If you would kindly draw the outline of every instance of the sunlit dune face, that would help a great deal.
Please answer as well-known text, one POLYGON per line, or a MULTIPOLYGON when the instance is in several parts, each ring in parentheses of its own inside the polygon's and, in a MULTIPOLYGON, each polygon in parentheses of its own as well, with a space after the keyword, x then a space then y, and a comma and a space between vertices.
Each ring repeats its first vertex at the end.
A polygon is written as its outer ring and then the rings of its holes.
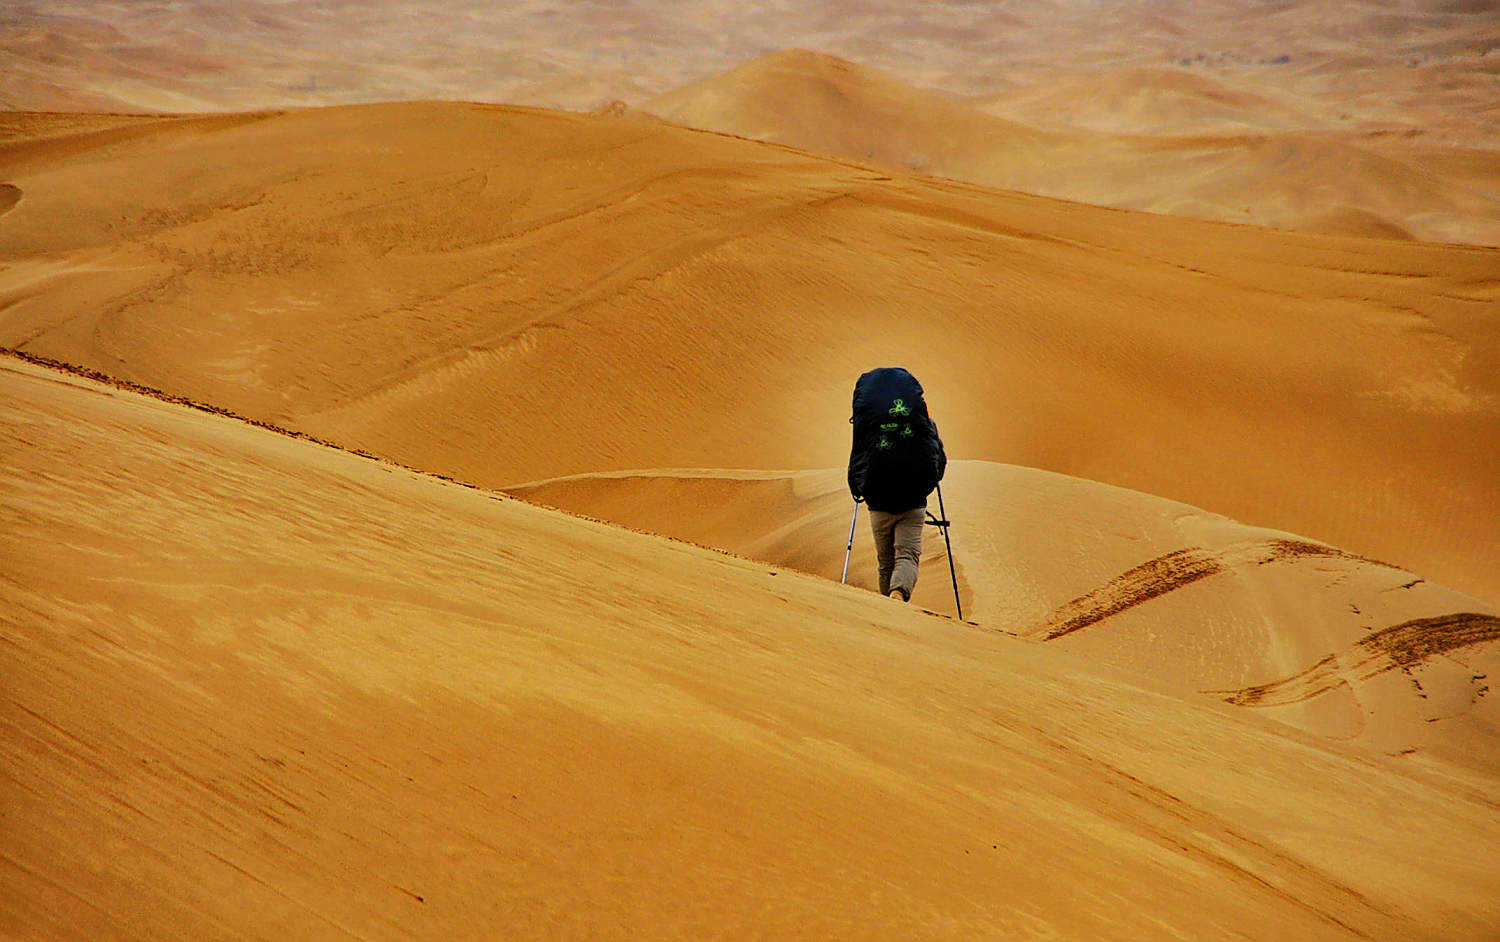
POLYGON ((972 457, 1055 470, 1153 493, 1397 563, 1465 591, 1494 595, 1496 494, 1492 463, 1500 400, 1491 318, 1500 277, 1493 250, 1401 240, 1315 237, 1063 203, 674 127, 632 113, 581 115, 498 106, 411 103, 308 111, 151 119, 16 115, 0 163, 13 203, 2 218, 6 264, 0 341, 495 487, 568 474, 661 467, 824 468, 846 458, 847 382, 873 363, 903 361, 929 385, 940 426, 972 457))

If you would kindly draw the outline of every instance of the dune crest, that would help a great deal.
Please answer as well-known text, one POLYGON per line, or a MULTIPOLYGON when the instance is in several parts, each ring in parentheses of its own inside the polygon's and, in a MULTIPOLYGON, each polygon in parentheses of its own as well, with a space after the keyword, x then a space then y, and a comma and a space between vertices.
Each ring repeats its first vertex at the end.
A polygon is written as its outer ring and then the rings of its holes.
POLYGON ((1489 444, 1500 438, 1500 364, 1494 347, 1500 259, 1487 249, 1288 234, 1107 210, 844 163, 779 147, 637 120, 474 105, 414 104, 136 122, 110 131, 49 133, 37 118, 11 119, 26 135, 0 147, 0 175, 27 194, 0 222, 0 346, 22 348, 489 487, 569 474, 656 467, 829 468, 844 461, 849 388, 870 365, 902 361, 928 385, 936 418, 956 456, 1043 468, 1162 496, 1385 560, 1485 599, 1500 599, 1500 499, 1489 444))
POLYGON ((1443 176, 1418 154, 1387 145, 1371 149, 1364 137, 1245 94, 1233 94, 1207 77, 1164 68, 1109 74, 1107 88, 1069 87, 1041 87, 1044 104, 1021 104, 1020 92, 975 103, 904 83, 892 76, 828 55, 796 50, 760 58, 725 74, 647 101, 640 107, 681 124, 798 146, 812 151, 1050 196, 1131 209, 1334 234, 1500 244, 1500 202, 1492 194, 1500 173, 1500 155, 1492 154, 1479 187, 1468 174, 1443 176), (1174 117, 1185 97, 1223 109, 1223 120, 1174 117), (1080 118, 1068 104, 1076 99, 1105 110, 1113 124, 1080 118), (1231 120, 1235 111, 1272 120, 1231 120), (1038 122, 1030 125, 1009 117, 1019 112, 1038 122), (1062 115, 1069 124, 1044 121, 1047 115, 1062 115))
POLYGON ((1300 101, 1247 80, 1200 71, 1176 64, 1073 71, 1061 70, 1052 81, 1030 82, 972 100, 975 105, 992 114, 1044 127, 1109 133, 1183 136, 1240 131, 1279 131, 1307 129, 1324 125, 1327 119, 1304 98, 1300 101))
POLYGON ((142 0, 104 15, 92 0, 60 0, 15 12, 0 28, 0 106, 11 109, 175 112, 240 111, 420 100, 478 100, 589 112, 616 100, 675 111, 688 123, 985 183, 1107 205, 1327 233, 1500 245, 1500 125, 1495 108, 1500 82, 1493 55, 1500 23, 1484 3, 1348 4, 1333 0, 1257 3, 1217 0, 1167 6, 1013 0, 1005 4, 910 4, 867 0, 788 17, 777 7, 697 0, 688 8, 646 1, 597 8, 584 18, 558 16, 546 3, 476 7, 468 3, 428 2, 418 14, 387 0, 338 9, 299 0, 209 0, 192 4, 142 0), (1203 146, 1204 138, 1227 135, 1267 136, 1275 148, 1303 155, 1292 168, 1252 144, 1235 151, 1203 146), (1375 156, 1394 162, 1402 179, 1397 191, 1379 192, 1375 156), (1334 141, 1349 151, 1339 159, 1308 134, 1334 141), (1457 171, 1445 166, 1479 156, 1479 166, 1457 171), (1022 139, 1041 143, 1042 150, 1016 149, 1022 139))
MULTIPOLYGON (((1482 613, 1460 612, 1430 618, 1416 619, 1378 631, 1363 639, 1351 651, 1329 656, 1307 670, 1286 679, 1233 691, 1222 691, 1229 703, 1252 705, 1284 705, 1306 701, 1336 688, 1395 670, 1409 671, 1434 657, 1500 640, 1500 618, 1482 613)), ((1481 672, 1471 676, 1474 681, 1487 680, 1488 674, 1481 672)), ((1489 689, 1486 683, 1479 688, 1482 696, 1489 689)))

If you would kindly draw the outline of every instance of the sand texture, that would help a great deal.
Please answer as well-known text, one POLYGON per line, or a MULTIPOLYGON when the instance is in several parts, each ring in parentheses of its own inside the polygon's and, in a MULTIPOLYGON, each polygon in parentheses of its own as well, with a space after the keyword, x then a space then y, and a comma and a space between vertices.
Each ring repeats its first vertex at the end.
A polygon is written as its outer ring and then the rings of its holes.
POLYGON ((1498 917, 1496 790, 1309 738, 1206 699, 1180 698, 1095 672, 1078 656, 931 616, 852 587, 546 511, 211 415, 8 362, 0 374, 7 455, 1 480, 5 521, 5 891, 0 920, 8 934, 38 938, 747 936, 1129 938, 1158 933, 1303 938, 1488 938, 1498 917))
POLYGON ((207 2, 61 0, 0 13, 0 939, 1202 939, 1494 940, 1500 931, 1500 295, 1500 15, 1471 0, 1140 3, 772 4, 207 2), (881 598, 865 512, 850 543, 849 394, 862 371, 895 364, 918 375, 950 458, 911 604, 881 598))
POLYGON ((19 193, 0 230, 0 345, 56 358, 490 487, 579 473, 656 468, 812 469, 843 466, 852 378, 871 366, 902 362, 927 384, 935 420, 962 458, 1031 466, 1146 492, 1339 546, 1493 601, 1500 598, 1500 481, 1493 472, 1500 420, 1500 255, 1491 249, 1284 233, 1099 209, 849 163, 641 120, 465 104, 395 104, 300 112, 161 119, 25 139, 0 148, 0 173, 19 193))

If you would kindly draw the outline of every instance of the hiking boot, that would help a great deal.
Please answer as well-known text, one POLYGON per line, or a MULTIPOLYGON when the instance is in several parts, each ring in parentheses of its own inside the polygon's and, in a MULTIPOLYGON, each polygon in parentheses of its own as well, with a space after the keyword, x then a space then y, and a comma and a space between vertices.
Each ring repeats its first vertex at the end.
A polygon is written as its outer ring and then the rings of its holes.
POLYGON ((893 587, 889 593, 889 597, 903 602, 909 602, 909 597, 904 590, 899 587, 893 587))

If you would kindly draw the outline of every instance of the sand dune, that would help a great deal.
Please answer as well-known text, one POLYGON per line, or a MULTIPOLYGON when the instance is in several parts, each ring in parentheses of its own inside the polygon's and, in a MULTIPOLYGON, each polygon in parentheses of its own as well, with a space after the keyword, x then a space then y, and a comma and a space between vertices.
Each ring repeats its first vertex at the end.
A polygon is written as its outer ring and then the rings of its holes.
MULTIPOLYGON (((558 80, 579 82, 585 94, 537 103, 588 111, 602 103, 588 83, 613 76, 621 83, 611 97, 639 103, 628 93, 661 94, 771 51, 809 46, 960 95, 981 96, 1023 91, 1016 104, 1047 101, 1049 87, 1109 88, 1117 79, 1153 69, 1189 70, 1209 86, 1252 87, 1254 96, 1297 104, 1353 125, 1406 125, 1438 139, 1495 144, 1493 43, 1500 29, 1492 3, 1433 0, 1351 4, 1334 0, 1252 3, 1229 0, 1150 5, 1014 0, 1005 4, 911 4, 894 0, 858 0, 824 5, 789 16, 778 6, 709 0, 592 4, 586 16, 564 16, 548 2, 491 5, 433 2, 416 9, 398 2, 319 4, 266 0, 181 4, 165 0, 140 0, 125 7, 88 0, 59 0, 10 12, 0 24, 0 94, 14 109, 53 107, 33 98, 42 82, 62 99, 115 92, 141 109, 166 96, 224 110, 429 98, 506 100, 520 88, 558 80)), ((1066 110, 1089 112, 1091 103, 1062 97, 1066 110)))
POLYGON ((802 10, 727 3, 452 4, 59 0, 0 13, 0 108, 0 147, 0 749, 0 936, 23 938, 591 937, 1492 939, 1500 922, 1500 718, 1490 686, 1500 654, 1500 274, 1498 21, 1485 3, 914 4, 872 0, 802 10), (863 369, 897 362, 918 373, 953 460, 943 489, 954 551, 932 529, 912 606, 876 596, 868 532, 855 535, 851 586, 837 586, 852 507, 843 483, 850 387, 863 369))
POLYGON ((640 120, 471 105, 414 104, 133 122, 117 128, 44 134, 40 117, 17 118, 0 153, 0 177, 22 194, 0 223, 0 341, 493 488, 567 474, 663 467, 826 469, 844 463, 852 378, 872 365, 901 361, 923 379, 954 457, 1035 467, 1140 490, 1377 558, 1487 600, 1500 599, 1500 495, 1492 465, 1500 424, 1495 337, 1500 261, 1492 250, 1305 236, 1104 210, 899 173, 640 120))
POLYGON ((292 938, 1493 939, 1500 922, 1500 717, 1491 684, 1500 656, 1500 254, 1500 77, 1492 6, 1465 1, 940 5, 861 0, 798 10, 710 0, 552 5, 61 0, 0 13, 0 736, 0 937, 27 939, 292 938), (953 459, 944 489, 954 553, 932 528, 912 605, 876 596, 867 528, 856 533, 850 586, 837 586, 851 506, 843 482, 850 386, 863 369, 894 362, 920 375, 953 459))
POLYGON ((998 93, 969 99, 971 104, 998 116, 1056 130, 1089 130, 1113 134, 1145 134, 1183 136, 1213 133, 1291 131, 1326 127, 1332 122, 1317 103, 1241 78, 1205 73, 1184 65, 1160 65, 1062 73, 1051 81, 1022 84, 998 93))
POLYGON ((854 588, 572 518, 7 359, 0 370, 6 577, 0 581, 6 648, 3 922, 8 934, 35 938, 192 937, 773 935, 786 938, 1139 937, 1143 934, 1317 938, 1488 938, 1499 918, 1493 785, 1475 786, 1293 735, 1227 707, 1190 702, 1091 671, 1072 655, 938 619, 854 588))
POLYGON ((1108 85, 1095 76, 1084 87, 1064 81, 989 99, 983 106, 912 86, 842 59, 798 50, 765 57, 717 78, 646 101, 642 108, 685 125, 784 143, 818 152, 1095 204, 1317 232, 1500 244, 1500 200, 1493 194, 1500 177, 1500 154, 1492 154, 1481 178, 1445 178, 1419 157, 1388 146, 1377 152, 1365 146, 1364 135, 1323 130, 1327 123, 1301 117, 1293 109, 1181 70, 1155 69, 1107 73, 1108 85), (1023 115, 1043 122, 1036 127, 990 114, 1023 115), (1085 101, 1083 114, 1063 102, 1085 101))
MULTIPOLYGON (((1500 726, 1487 680, 1500 670, 1500 607, 1427 582, 1409 572, 1285 533, 1254 528, 1175 502, 1043 471, 977 462, 956 462, 944 484, 944 502, 956 546, 951 574, 941 532, 929 527, 914 605, 954 616, 954 578, 967 620, 1076 652, 1092 663, 1108 663, 1189 694, 1206 693, 1330 738, 1362 741, 1384 751, 1418 753, 1488 774, 1500 766, 1500 726)), ((841 472, 645 472, 571 477, 508 488, 510 493, 562 509, 840 580, 851 508, 841 472)), ((851 585, 874 590, 874 562, 867 527, 859 527, 851 562, 851 585)))
POLYGON ((679 121, 1036 193, 1130 208, 1325 233, 1499 244, 1500 76, 1493 63, 1500 21, 1486 4, 1341 2, 1132 4, 1027 2, 912 5, 889 0, 838 3, 786 17, 778 6, 711 1, 590 4, 587 15, 564 15, 549 3, 504 4, 364 2, 335 4, 257 0, 101 4, 94 0, 61 0, 0 16, 0 106, 21 110, 237 111, 405 100, 481 100, 592 112, 613 101, 672 112, 679 121), (1432 151, 1482 153, 1483 174, 1449 177, 1423 157, 1432 151), (829 81, 829 67, 785 67, 799 46, 825 52, 858 77, 829 81), (1403 181, 1385 194, 1376 178, 1393 169, 1403 181))
POLYGON ((1018 174, 1045 154, 1061 153, 1070 143, 1065 136, 982 114, 968 103, 947 94, 910 85, 884 73, 837 57, 801 49, 764 56, 723 75, 647 100, 641 108, 679 124, 788 144, 817 152, 970 179, 984 161, 1009 166, 1021 163, 1018 174))

